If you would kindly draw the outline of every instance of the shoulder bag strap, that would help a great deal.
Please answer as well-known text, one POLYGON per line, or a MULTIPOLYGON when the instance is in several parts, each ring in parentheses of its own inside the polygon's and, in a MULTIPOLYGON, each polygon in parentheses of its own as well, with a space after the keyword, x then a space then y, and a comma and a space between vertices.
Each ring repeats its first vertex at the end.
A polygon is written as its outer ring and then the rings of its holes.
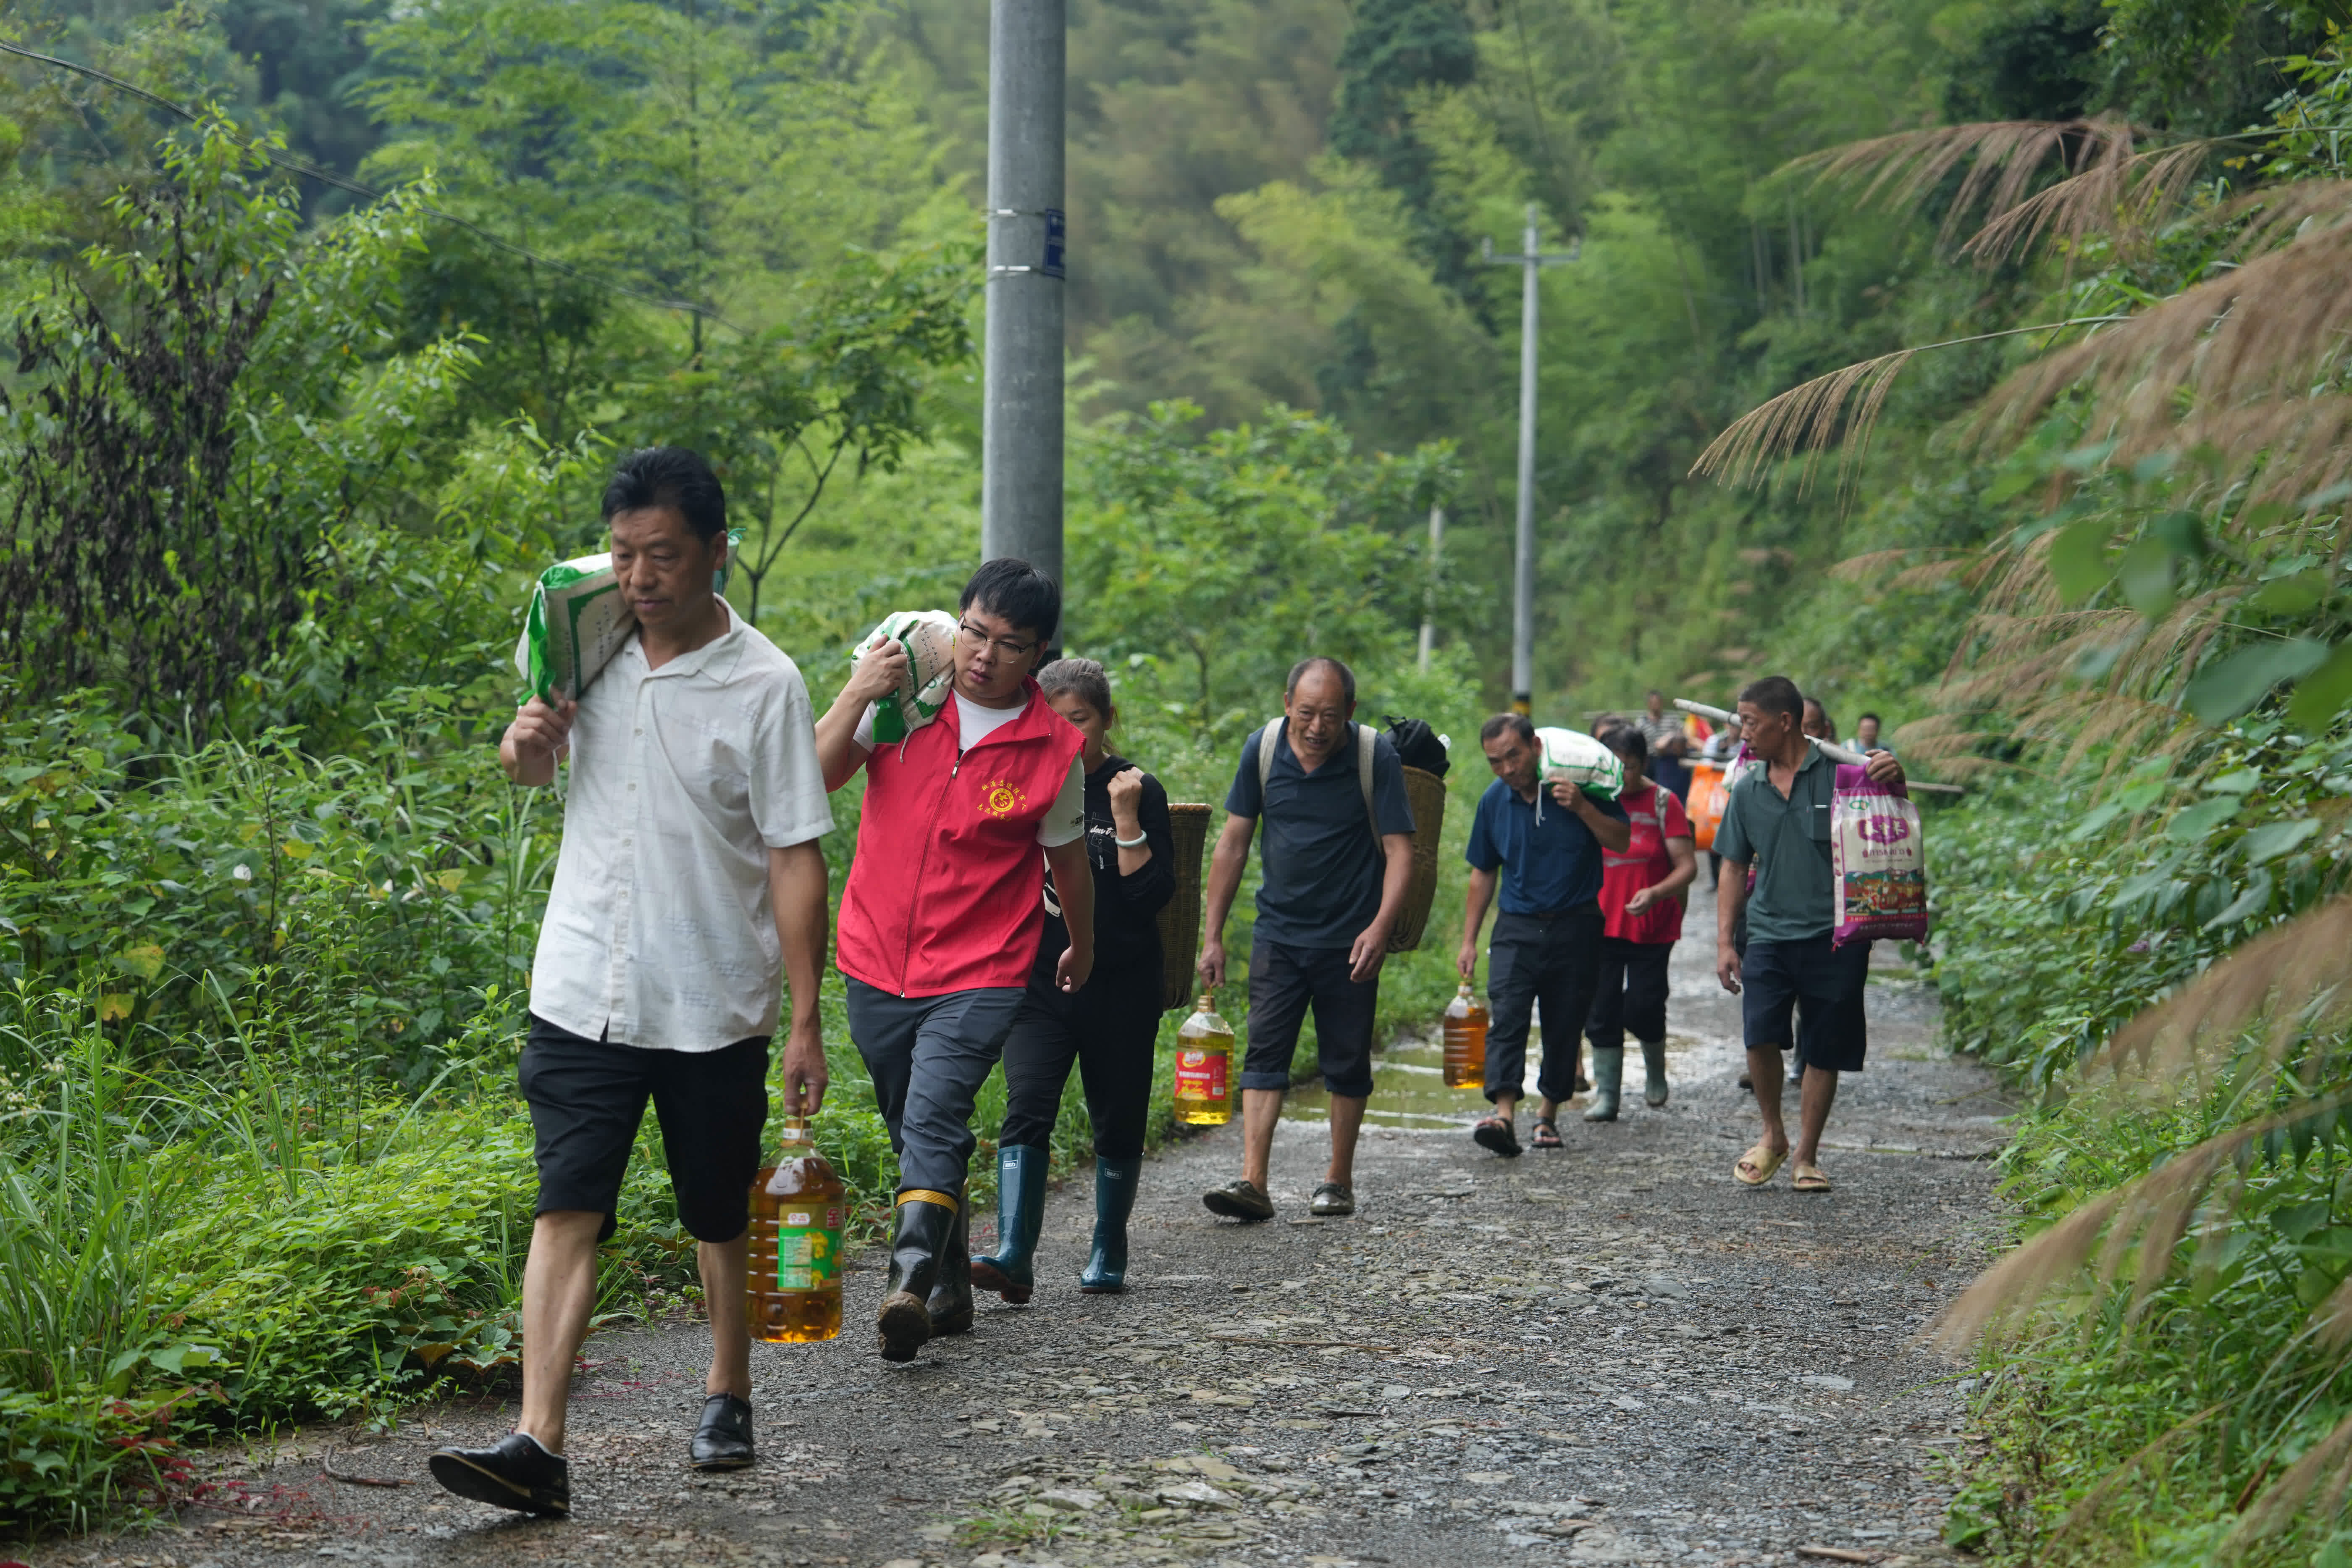
POLYGON ((1376 846, 1380 844, 1381 837, 1374 803, 1374 760, 1377 737, 1369 726, 1359 724, 1357 728, 1358 739, 1358 767, 1360 785, 1367 815, 1367 821, 1376 846))
POLYGON ((1268 722, 1259 733, 1257 770, 1261 794, 1261 816, 1263 816, 1265 804, 1265 796, 1274 761, 1276 743, 1284 720, 1278 718, 1268 722))

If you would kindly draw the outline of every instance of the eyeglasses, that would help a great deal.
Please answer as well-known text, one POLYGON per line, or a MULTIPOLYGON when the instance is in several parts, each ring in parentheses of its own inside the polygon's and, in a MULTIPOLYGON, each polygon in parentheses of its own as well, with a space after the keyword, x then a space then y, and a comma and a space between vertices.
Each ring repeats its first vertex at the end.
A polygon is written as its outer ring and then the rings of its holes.
POLYGON ((989 637, 985 632, 966 621, 959 621, 958 630, 966 647, 977 652, 984 644, 992 647, 1002 657, 1011 659, 1019 659, 1039 646, 1037 641, 1021 642, 989 637))

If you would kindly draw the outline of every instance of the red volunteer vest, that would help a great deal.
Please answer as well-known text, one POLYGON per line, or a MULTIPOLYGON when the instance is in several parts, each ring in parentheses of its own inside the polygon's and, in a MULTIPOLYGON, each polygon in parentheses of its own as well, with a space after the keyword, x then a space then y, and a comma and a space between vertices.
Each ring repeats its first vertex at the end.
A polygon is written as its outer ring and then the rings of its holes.
POLYGON ((837 965, 843 973, 899 996, 929 996, 978 988, 1024 986, 1041 941, 1044 862, 1036 834, 1084 742, 1082 734, 1049 706, 1033 679, 1024 682, 1025 710, 968 752, 960 752, 960 726, 952 707, 901 742, 886 742, 869 753, 857 846, 838 915, 837 965))

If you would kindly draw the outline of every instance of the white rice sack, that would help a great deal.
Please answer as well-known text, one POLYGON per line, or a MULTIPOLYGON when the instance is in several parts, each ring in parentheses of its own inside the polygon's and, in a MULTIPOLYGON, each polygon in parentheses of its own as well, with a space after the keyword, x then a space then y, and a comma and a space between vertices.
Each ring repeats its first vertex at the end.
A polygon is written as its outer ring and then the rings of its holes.
POLYGON ((952 649, 958 624, 955 616, 941 611, 903 611, 891 613, 851 648, 852 662, 884 641, 897 641, 908 656, 909 675, 890 700, 877 705, 874 738, 877 743, 899 742, 934 719, 949 700, 953 676, 952 649))
POLYGON ((1624 785, 1622 761, 1602 742, 1592 737, 1564 729, 1538 727, 1535 732, 1539 756, 1539 777, 1546 785, 1563 783, 1574 784, 1589 795, 1605 799, 1616 799, 1624 785))
POLYGON ((539 698, 551 703, 560 696, 576 700, 635 629, 634 615, 618 589, 609 553, 566 561, 545 570, 535 584, 516 654, 517 669, 539 698))

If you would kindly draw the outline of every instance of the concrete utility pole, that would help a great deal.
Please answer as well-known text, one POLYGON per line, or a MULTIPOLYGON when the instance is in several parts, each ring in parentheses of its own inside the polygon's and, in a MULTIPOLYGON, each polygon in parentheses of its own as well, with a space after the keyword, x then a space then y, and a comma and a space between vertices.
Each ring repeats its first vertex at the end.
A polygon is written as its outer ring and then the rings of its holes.
POLYGON ((1417 660, 1419 669, 1425 672, 1431 666, 1433 647, 1434 626, 1433 621, 1444 524, 1444 514, 1442 506, 1432 504, 1429 521, 1428 583, 1424 595, 1424 616, 1420 626, 1417 660))
POLYGON ((982 556, 1024 558, 1060 581, 1063 574, 1066 0, 994 0, 991 6, 987 272, 983 395, 982 556))
POLYGON ((1527 205, 1522 254, 1496 255, 1490 240, 1484 242, 1481 252, 1487 263, 1518 265, 1524 268, 1523 291, 1519 445, 1518 448, 1512 665, 1513 710, 1524 715, 1532 709, 1534 591, 1536 555, 1534 510, 1538 326, 1538 278, 1542 268, 1575 261, 1581 241, 1572 238, 1568 252, 1548 255, 1541 253, 1537 205, 1527 205))

